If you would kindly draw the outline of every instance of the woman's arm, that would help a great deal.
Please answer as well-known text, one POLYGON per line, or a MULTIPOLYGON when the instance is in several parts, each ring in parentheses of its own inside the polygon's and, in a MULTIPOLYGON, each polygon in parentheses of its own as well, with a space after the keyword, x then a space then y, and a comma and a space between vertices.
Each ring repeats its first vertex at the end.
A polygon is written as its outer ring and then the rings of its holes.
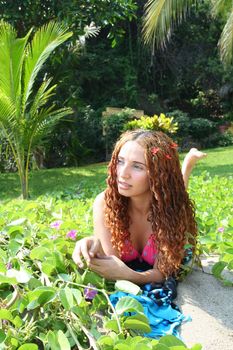
POLYGON ((112 247, 110 230, 105 226, 104 211, 105 202, 104 197, 104 192, 101 192, 95 199, 94 203, 93 204, 93 220, 94 232, 94 236, 100 240, 104 252, 106 256, 112 255, 119 256, 118 251, 112 247))
POLYGON ((93 209, 94 235, 100 240, 105 256, 97 256, 96 258, 92 258, 88 264, 91 269, 92 270, 108 280, 117 280, 121 279, 128 280, 136 284, 143 284, 153 282, 161 282, 164 278, 155 265, 154 268, 145 272, 137 272, 130 268, 120 259, 118 251, 112 247, 111 238, 111 234, 107 227, 106 229, 104 218, 104 192, 101 192, 96 198, 94 202, 93 209))
POLYGON ((185 157, 182 166, 182 170, 183 178, 186 190, 188 188, 188 184, 190 175, 197 161, 205 157, 206 157, 207 154, 200 151, 195 148, 191 148, 190 150, 185 157))
POLYGON ((89 266, 92 270, 108 280, 127 280, 139 285, 149 283, 156 282, 160 282, 164 281, 164 277, 162 273, 155 267, 151 269, 144 272, 139 272, 134 270, 130 268, 121 260, 117 257, 112 255, 113 256, 108 256, 101 258, 91 259, 89 266))

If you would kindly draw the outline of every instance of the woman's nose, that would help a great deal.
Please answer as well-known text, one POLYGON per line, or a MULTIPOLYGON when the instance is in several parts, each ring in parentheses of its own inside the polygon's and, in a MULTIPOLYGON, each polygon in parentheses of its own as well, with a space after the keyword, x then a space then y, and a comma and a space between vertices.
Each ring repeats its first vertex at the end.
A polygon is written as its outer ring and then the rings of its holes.
POLYGON ((129 168, 125 163, 125 165, 121 167, 120 172, 120 176, 123 178, 129 178, 130 176, 129 168))

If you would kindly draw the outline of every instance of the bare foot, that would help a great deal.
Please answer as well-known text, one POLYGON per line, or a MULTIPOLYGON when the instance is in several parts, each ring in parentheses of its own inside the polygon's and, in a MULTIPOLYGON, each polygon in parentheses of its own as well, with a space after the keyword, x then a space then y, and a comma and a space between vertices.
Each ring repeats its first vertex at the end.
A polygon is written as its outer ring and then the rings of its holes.
POLYGON ((189 152, 187 154, 185 158, 184 163, 189 167, 193 167, 196 163, 198 161, 206 157, 207 155, 207 154, 201 151, 200 151, 196 148, 191 148, 189 152))

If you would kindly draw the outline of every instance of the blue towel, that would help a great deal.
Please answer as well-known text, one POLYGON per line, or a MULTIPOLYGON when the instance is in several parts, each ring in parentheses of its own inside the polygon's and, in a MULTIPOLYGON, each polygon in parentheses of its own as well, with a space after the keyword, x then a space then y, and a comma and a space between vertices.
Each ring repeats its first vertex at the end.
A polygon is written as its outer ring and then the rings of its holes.
MULTIPOLYGON (((116 305, 119 299, 125 296, 129 296, 135 299, 141 303, 143 307, 145 315, 147 316, 151 329, 151 333, 145 333, 144 336, 157 339, 165 335, 173 335, 181 339, 179 332, 179 328, 182 322, 192 321, 190 316, 184 316, 178 307, 173 301, 177 295, 177 282, 175 278, 171 276, 163 284, 159 283, 150 283, 140 286, 142 290, 142 295, 134 295, 120 291, 110 295, 110 299, 114 307, 116 305)), ((137 271, 145 271, 152 268, 149 264, 136 260, 135 260, 127 264, 129 267, 137 271)), ((187 250, 186 259, 182 262, 185 264, 192 258, 192 250, 187 250)))
POLYGON ((144 312, 148 319, 151 328, 151 332, 143 334, 146 337, 155 338, 159 338, 165 335, 171 334, 179 338, 181 338, 179 334, 178 329, 182 322, 191 320, 191 317, 185 317, 180 311, 176 305, 171 301, 170 297, 171 293, 168 292, 167 295, 162 289, 158 290, 153 290, 154 294, 164 294, 163 301, 165 303, 158 305, 154 299, 149 296, 150 292, 144 290, 141 295, 135 295, 119 291, 109 296, 114 307, 121 297, 129 296, 135 299, 143 305, 144 312))

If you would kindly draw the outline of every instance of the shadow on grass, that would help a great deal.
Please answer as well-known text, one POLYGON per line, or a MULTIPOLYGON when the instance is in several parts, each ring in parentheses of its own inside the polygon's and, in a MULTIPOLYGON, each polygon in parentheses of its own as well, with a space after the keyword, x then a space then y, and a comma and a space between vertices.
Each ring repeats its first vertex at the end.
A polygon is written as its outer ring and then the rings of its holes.
POLYGON ((204 164, 199 164, 194 170, 192 174, 192 176, 196 176, 200 175, 205 171, 207 171, 212 177, 216 175, 219 176, 227 176, 225 177, 233 176, 233 166, 231 165, 223 165, 219 166, 215 165, 212 166, 204 164))
MULTIPOLYGON (((88 165, 90 166, 75 168, 67 168, 47 169, 36 171, 31 171, 29 179, 29 185, 30 199, 34 199, 42 195, 50 195, 65 191, 79 191, 85 188, 85 190, 90 189, 90 197, 92 189, 98 187, 102 190, 101 186, 104 187, 107 171, 106 164, 102 164, 88 165)), ((0 200, 8 200, 17 198, 21 196, 21 192, 19 178, 17 173, 6 173, 0 175, 0 200)), ((85 191, 86 197, 88 197, 88 191, 85 191)))

